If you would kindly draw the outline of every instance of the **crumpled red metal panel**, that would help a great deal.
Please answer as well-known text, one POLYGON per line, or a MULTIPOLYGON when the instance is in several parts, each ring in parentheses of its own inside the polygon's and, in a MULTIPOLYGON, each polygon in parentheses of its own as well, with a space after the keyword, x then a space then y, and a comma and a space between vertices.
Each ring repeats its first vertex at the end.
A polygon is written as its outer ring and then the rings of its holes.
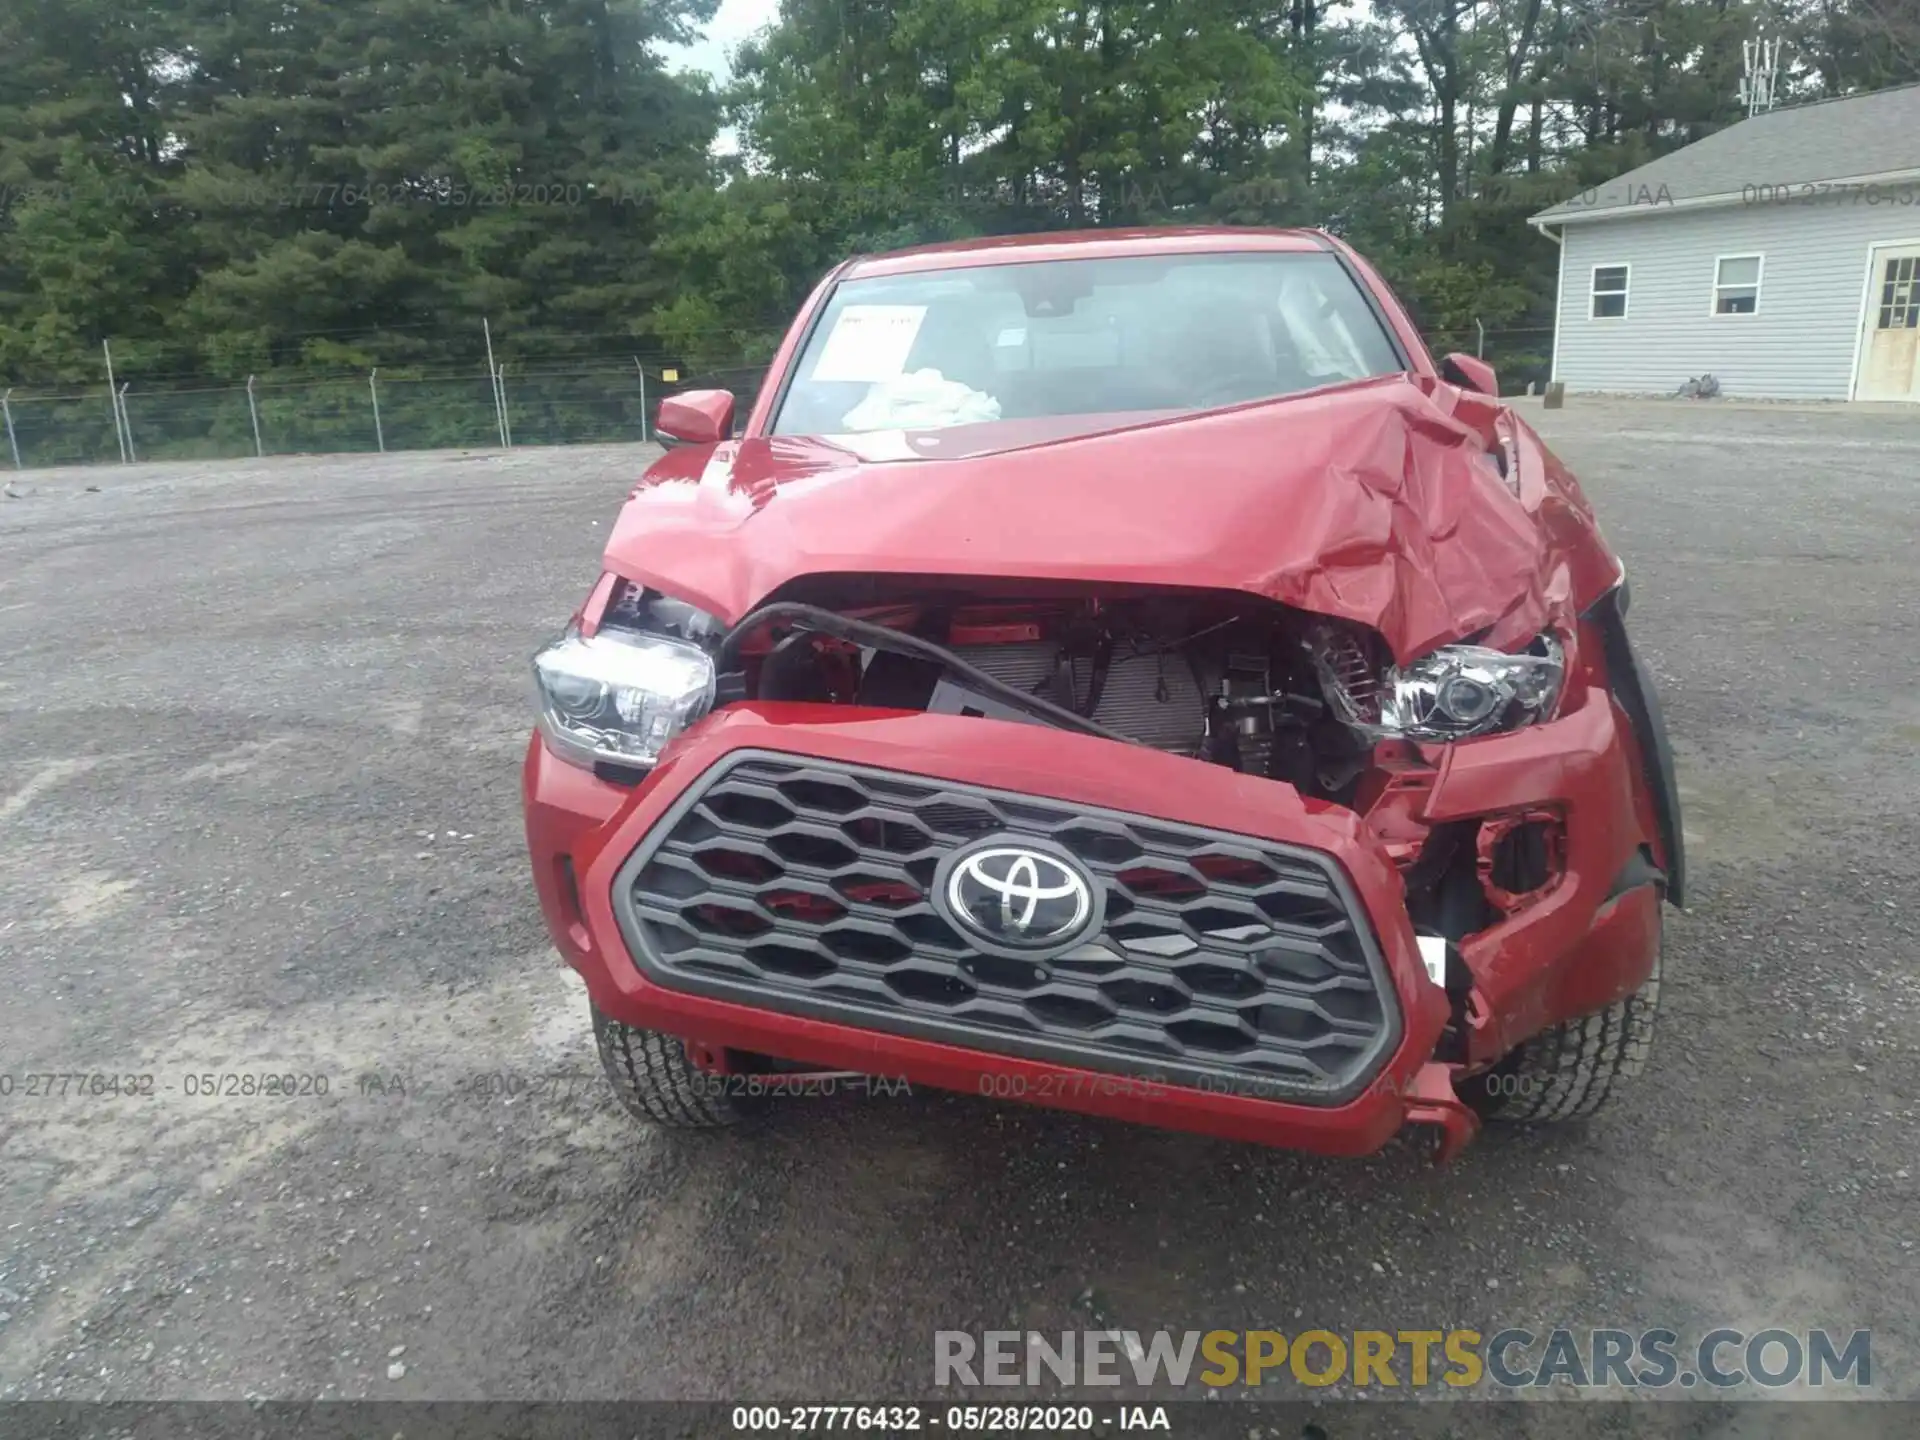
POLYGON ((820 573, 980 576, 1241 590, 1376 628, 1400 661, 1482 631, 1488 644, 1517 646, 1598 594, 1617 572, 1577 486, 1513 413, 1428 377, 1396 376, 1236 409, 1152 420, 1093 435, 1059 438, 1061 421, 1009 421, 950 430, 835 438, 752 438, 670 451, 637 486, 606 548, 606 568, 736 621, 790 579, 820 573), (1505 478, 1489 451, 1504 437, 1511 461, 1505 478))

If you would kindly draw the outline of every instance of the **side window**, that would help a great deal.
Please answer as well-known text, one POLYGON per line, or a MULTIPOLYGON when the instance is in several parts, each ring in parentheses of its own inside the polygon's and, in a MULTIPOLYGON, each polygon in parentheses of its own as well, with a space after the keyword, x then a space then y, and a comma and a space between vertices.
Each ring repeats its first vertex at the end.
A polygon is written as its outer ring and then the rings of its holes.
POLYGON ((1721 257, 1716 264, 1712 312, 1717 315, 1753 314, 1757 310, 1762 270, 1762 257, 1758 255, 1721 257))
POLYGON ((1628 312, 1628 296, 1630 269, 1629 265, 1607 265, 1593 267, 1590 297, 1590 319, 1625 318, 1628 312))

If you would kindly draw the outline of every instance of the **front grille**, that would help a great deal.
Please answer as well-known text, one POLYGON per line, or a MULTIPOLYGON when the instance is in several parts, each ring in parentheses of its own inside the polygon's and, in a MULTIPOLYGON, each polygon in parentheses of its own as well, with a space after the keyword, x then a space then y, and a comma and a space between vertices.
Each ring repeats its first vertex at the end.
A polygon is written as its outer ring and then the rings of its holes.
POLYGON ((1398 1009, 1369 926, 1342 873, 1328 855, 1261 839, 916 776, 766 752, 741 751, 700 777, 642 842, 615 882, 615 907, 632 954, 657 984, 770 1009, 1117 1073, 1161 1076, 1175 1084, 1239 1083, 1253 1093, 1327 1104, 1350 1098, 1371 1078, 1398 1038, 1398 1009), (1046 840, 1072 853, 1104 893, 1104 925, 1074 948, 1040 962, 977 950, 929 899, 936 869, 953 850, 986 837, 1046 840))

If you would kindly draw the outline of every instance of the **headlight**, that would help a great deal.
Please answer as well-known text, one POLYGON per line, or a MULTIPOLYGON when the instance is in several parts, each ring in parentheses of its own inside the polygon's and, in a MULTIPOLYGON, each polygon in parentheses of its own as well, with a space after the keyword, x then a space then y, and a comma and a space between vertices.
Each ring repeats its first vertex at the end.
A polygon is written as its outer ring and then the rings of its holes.
POLYGON ((589 640, 572 628, 533 659, 541 700, 541 729, 557 754, 586 766, 602 761, 631 766, 652 766, 667 743, 713 706, 717 677, 712 657, 700 646, 672 637, 604 626, 589 640))
POLYGON ((1542 633, 1524 652, 1514 654, 1474 645, 1447 645, 1404 666, 1376 665, 1363 638, 1347 628, 1323 623, 1310 632, 1307 645, 1327 700, 1339 719, 1364 737, 1446 741, 1514 729, 1551 715, 1564 679, 1564 652, 1552 634, 1542 633))

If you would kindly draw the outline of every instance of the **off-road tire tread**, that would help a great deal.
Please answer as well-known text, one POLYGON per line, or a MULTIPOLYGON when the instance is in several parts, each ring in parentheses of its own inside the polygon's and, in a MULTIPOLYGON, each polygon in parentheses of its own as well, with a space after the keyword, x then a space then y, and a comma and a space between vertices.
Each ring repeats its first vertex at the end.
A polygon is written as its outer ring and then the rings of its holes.
POLYGON ((595 1009, 592 1014, 595 1038, 604 1069, 615 1094, 625 1108, 640 1120, 671 1128, 706 1129, 736 1124, 742 1117, 730 1097, 701 1082, 704 1074, 692 1063, 680 1038, 623 1025, 595 1009))
POLYGON ((1649 1056, 1661 977, 1660 961, 1657 956, 1651 974, 1638 991, 1596 1013, 1561 1024, 1524 1042, 1498 1071, 1519 1083, 1488 1110, 1489 1118, 1512 1123, 1554 1122, 1587 1118, 1597 1112, 1613 1094, 1616 1083, 1640 1075, 1649 1056))

